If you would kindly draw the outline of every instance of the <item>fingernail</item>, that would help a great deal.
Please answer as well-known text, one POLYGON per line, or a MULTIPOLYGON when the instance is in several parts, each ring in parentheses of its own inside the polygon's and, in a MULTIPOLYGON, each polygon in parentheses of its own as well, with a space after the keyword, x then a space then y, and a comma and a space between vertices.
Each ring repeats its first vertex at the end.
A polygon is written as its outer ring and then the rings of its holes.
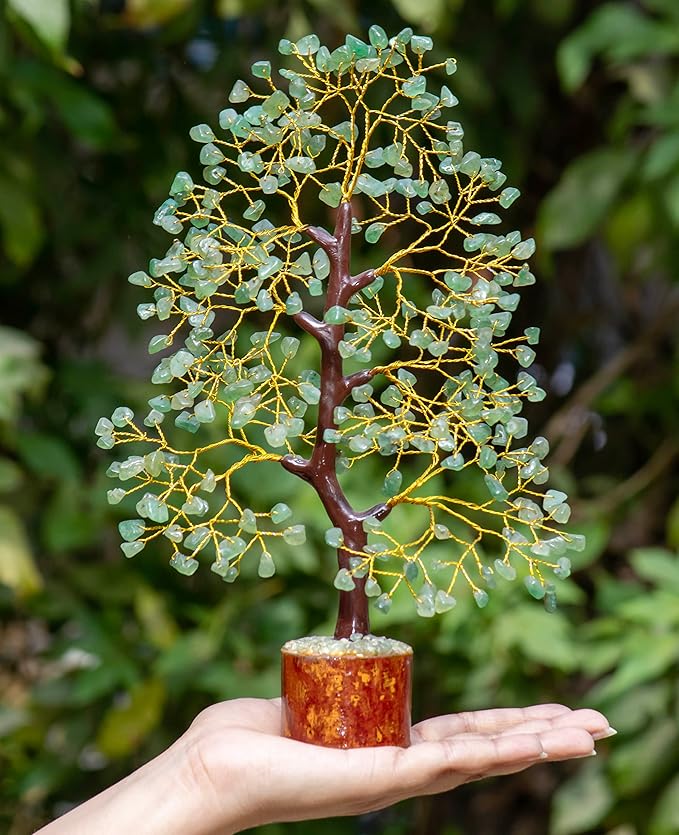
POLYGON ((549 755, 547 752, 543 751, 540 754, 540 759, 546 759, 550 756, 549 755))
POLYGON ((586 754, 576 756, 578 757, 573 757, 574 759, 592 757, 597 755, 597 750, 593 750, 586 754))
POLYGON ((592 734, 592 738, 597 741, 609 738, 617 735, 618 731, 611 727, 610 727, 605 730, 601 732, 592 734))

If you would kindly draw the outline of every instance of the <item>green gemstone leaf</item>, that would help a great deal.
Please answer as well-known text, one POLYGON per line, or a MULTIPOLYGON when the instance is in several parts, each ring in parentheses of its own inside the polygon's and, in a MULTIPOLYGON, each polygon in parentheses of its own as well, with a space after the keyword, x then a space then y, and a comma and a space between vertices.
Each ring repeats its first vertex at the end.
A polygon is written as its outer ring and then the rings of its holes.
POLYGON ((320 49, 320 40, 316 34, 310 34, 297 41, 296 46, 298 54, 305 56, 313 55, 320 49))
POLYGON ((342 198, 341 183, 330 183, 328 184, 324 184, 319 193, 319 199, 324 203, 332 208, 336 208, 340 205, 342 198))
POLYGON ((200 124, 190 128, 189 135, 191 139, 199 143, 210 143, 214 141, 215 137, 214 133, 208 124, 200 124))
POLYGON ((251 91, 245 82, 241 80, 237 80, 234 84, 228 97, 229 102, 234 103, 241 103, 247 101, 251 94, 251 91))
POLYGON ((254 76, 259 78, 268 79, 271 77, 271 63, 268 61, 260 61, 253 63, 251 69, 254 76))
POLYGON ((375 243, 379 240, 383 233, 386 228, 385 224, 381 223, 374 223, 367 227, 365 234, 365 238, 368 243, 375 243))
POLYGON ((372 25, 369 29, 369 40, 371 45, 377 49, 385 49, 388 45, 388 37, 384 29, 378 25, 372 25))

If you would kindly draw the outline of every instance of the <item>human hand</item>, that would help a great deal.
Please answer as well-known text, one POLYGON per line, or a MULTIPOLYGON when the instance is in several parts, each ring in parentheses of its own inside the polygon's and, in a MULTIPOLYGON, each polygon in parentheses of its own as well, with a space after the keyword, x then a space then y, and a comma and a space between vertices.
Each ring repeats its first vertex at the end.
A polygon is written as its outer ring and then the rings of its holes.
POLYGON ((201 713, 183 737, 193 778, 204 798, 202 807, 206 828, 200 830, 201 835, 224 833, 224 821, 237 822, 236 831, 269 822, 326 818, 331 816, 354 815, 383 808, 406 798, 451 790, 462 784, 485 777, 517 772, 541 762, 593 756, 595 740, 615 734, 602 714, 592 710, 571 710, 563 705, 549 704, 520 709, 501 709, 441 716, 421 722, 412 729, 412 746, 407 749, 389 747, 343 750, 314 746, 280 737, 280 700, 241 699, 214 705, 201 713))
POLYGON ((603 714, 590 710, 573 711, 562 705, 541 705, 520 709, 500 709, 435 717, 413 726, 411 748, 384 747, 346 750, 317 747, 280 736, 280 700, 241 699, 215 704, 202 712, 182 737, 164 753, 106 791, 41 830, 39 835, 118 835, 122 832, 149 835, 227 835, 265 823, 355 815, 379 809, 407 798, 446 791, 473 780, 520 771, 541 762, 589 756, 594 753, 594 741, 614 734, 603 714))

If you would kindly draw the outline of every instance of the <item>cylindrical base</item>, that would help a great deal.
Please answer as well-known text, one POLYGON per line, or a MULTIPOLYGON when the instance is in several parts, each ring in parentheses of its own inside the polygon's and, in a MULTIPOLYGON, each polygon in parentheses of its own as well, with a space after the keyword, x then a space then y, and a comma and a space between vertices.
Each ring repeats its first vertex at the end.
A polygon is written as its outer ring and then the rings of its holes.
POLYGON ((307 638, 289 642, 282 649, 282 735, 301 741, 328 747, 351 748, 392 745, 406 747, 410 744, 412 659, 412 648, 400 642, 371 636, 354 639, 307 638))

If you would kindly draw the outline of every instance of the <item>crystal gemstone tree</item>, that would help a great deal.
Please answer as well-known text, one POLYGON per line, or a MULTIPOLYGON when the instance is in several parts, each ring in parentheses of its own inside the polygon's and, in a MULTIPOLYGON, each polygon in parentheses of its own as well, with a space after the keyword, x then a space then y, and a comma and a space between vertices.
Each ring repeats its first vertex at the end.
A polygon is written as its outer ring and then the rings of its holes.
POLYGON ((165 541, 173 568, 190 576, 205 559, 227 583, 237 578, 244 560, 255 559, 262 578, 275 573, 276 541, 301 545, 306 530, 282 501, 269 508, 244 507, 232 482, 244 469, 274 462, 315 489, 330 519, 325 542, 337 552, 339 611, 334 639, 284 647, 285 733, 329 745, 407 744, 411 650, 370 636, 368 601, 387 612, 399 587, 410 590, 418 614, 426 618, 453 608, 458 587, 468 587, 479 607, 485 606, 496 577, 513 580, 520 562, 527 591, 551 610, 557 602, 548 574, 569 575, 568 549, 581 549, 584 539, 559 527, 571 516, 564 492, 545 489, 547 441, 539 436, 529 443, 521 405, 546 395, 529 372, 539 332, 534 326, 517 335, 509 329, 521 287, 535 282, 527 264, 535 242, 497 229, 519 191, 506 185, 500 162, 464 148, 462 125, 451 117, 458 100, 450 86, 456 60, 436 57, 432 40, 405 29, 392 38, 373 25, 367 42, 351 35, 332 52, 314 34, 278 45, 284 65, 276 74, 267 60, 254 63, 251 81, 236 80, 215 126, 197 124, 189 134, 199 145, 204 186, 186 172, 178 172, 154 221, 175 238, 165 255, 128 279, 152 292, 152 300, 138 306, 141 319, 158 319, 166 327, 149 342, 149 353, 164 353, 151 378, 162 388, 139 423, 126 406, 99 421, 96 431, 103 449, 132 444, 134 454, 112 464, 108 472, 121 483, 107 494, 112 504, 135 497, 137 517, 121 522, 122 551, 131 558, 153 540, 165 541), (375 458, 384 463, 371 507, 353 507, 342 486, 343 474, 375 458), (405 541, 394 536, 388 524, 399 509, 417 510, 419 521, 405 541), (462 472, 476 474, 482 497, 471 500, 455 490, 462 472), (302 339, 313 341, 318 363, 302 369, 297 356, 302 339), (365 684, 338 696, 345 661, 365 684), (217 473, 206 462, 222 450, 228 463, 217 473))

